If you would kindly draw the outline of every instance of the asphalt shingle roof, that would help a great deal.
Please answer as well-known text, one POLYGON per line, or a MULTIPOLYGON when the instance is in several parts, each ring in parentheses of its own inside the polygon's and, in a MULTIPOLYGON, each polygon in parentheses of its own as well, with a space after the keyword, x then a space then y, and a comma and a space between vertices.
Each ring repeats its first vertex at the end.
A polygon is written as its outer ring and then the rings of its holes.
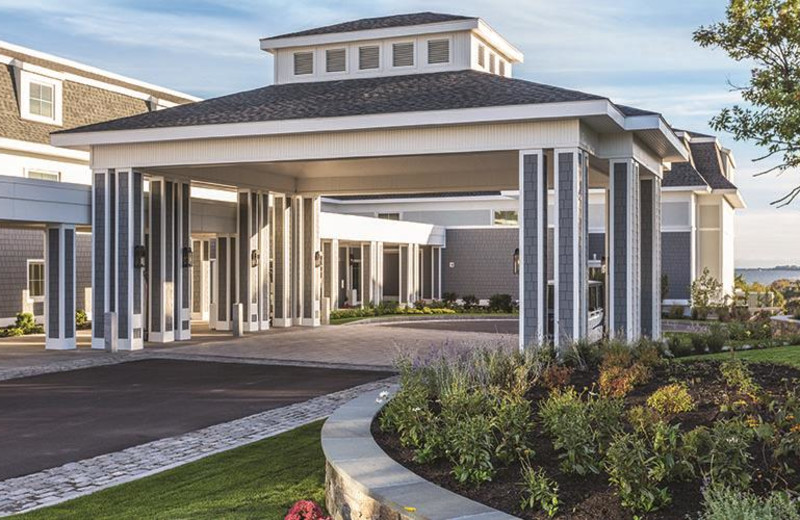
POLYGON ((702 186, 707 186, 708 184, 701 174, 688 162, 673 163, 670 170, 665 173, 662 183, 662 187, 679 187, 702 186))
POLYGON ((738 189, 731 181, 727 179, 722 171, 719 154, 715 143, 710 142, 708 143, 690 143, 691 152, 694 163, 698 171, 702 173, 708 184, 713 189, 738 189))
POLYGON ((58 132, 66 133, 159 128, 256 122, 442 110, 584 101, 606 99, 600 96, 543 84, 470 70, 446 72, 275 85, 140 115, 58 132))
POLYGON ((428 12, 413 13, 373 18, 368 18, 300 31, 264 38, 265 41, 283 38, 339 33, 397 27, 403 27, 472 19, 478 19, 474 17, 428 12))
POLYGON ((617 108, 626 116, 652 115, 660 115, 656 112, 641 109, 634 107, 623 105, 616 104, 617 108))

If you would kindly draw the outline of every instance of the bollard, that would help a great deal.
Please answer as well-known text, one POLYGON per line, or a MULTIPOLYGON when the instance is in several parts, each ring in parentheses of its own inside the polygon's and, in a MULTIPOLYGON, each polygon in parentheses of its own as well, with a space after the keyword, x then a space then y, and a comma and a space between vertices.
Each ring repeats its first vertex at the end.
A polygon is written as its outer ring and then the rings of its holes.
POLYGON ((118 324, 116 312, 106 312, 104 315, 104 339, 105 351, 111 353, 116 353, 118 350, 118 324))
POLYGON ((243 312, 244 308, 242 303, 237 303, 233 305, 232 312, 232 331, 234 337, 239 337, 243 335, 243 312))

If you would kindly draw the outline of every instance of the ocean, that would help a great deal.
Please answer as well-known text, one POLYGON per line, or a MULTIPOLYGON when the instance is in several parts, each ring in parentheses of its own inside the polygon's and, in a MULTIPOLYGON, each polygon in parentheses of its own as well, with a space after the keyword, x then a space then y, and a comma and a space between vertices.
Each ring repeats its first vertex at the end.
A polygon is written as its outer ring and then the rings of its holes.
POLYGON ((800 270, 768 269, 740 269, 736 268, 734 272, 738 275, 740 274, 744 276, 745 280, 750 283, 757 282, 766 285, 770 285, 774 280, 785 279, 800 280, 800 270))

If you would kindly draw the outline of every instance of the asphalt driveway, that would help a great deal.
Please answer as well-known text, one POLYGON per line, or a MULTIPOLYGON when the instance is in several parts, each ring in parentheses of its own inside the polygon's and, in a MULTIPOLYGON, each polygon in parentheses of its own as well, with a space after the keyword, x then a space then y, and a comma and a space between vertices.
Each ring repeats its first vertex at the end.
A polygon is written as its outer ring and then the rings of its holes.
POLYGON ((251 364, 171 360, 142 360, 106 366, 0 381, 0 480, 27 474, 166 437, 177 435, 267 410, 284 406, 387 377, 392 374, 384 372, 251 364))

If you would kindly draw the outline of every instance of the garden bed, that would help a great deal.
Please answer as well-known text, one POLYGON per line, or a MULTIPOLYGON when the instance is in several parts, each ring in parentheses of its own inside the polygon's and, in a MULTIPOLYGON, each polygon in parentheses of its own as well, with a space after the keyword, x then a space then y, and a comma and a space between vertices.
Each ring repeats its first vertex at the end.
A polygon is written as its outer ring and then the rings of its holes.
MULTIPOLYGON (((532 370, 534 383, 523 393, 531 412, 523 441, 517 448, 527 454, 506 462, 490 457, 482 478, 464 478, 465 454, 449 453, 445 447, 438 455, 424 439, 416 443, 400 440, 404 429, 388 423, 400 421, 385 416, 398 411, 387 410, 373 422, 372 431, 377 442, 392 458, 421 476, 445 488, 502 511, 527 519, 549 518, 538 502, 543 498, 553 500, 549 494, 537 495, 534 505, 523 510, 520 503, 528 494, 521 485, 521 474, 526 466, 546 475, 552 489, 557 483, 557 518, 628 520, 650 508, 645 517, 649 519, 684 519, 688 515, 695 518, 702 509, 704 480, 725 481, 729 489, 736 489, 764 497, 771 491, 800 490, 800 422, 792 416, 781 416, 776 410, 786 408, 787 396, 800 380, 800 370, 790 366, 765 363, 743 364, 736 361, 726 364, 727 378, 722 373, 722 363, 715 361, 684 363, 652 361, 647 376, 621 397, 625 411, 611 426, 613 434, 599 444, 595 471, 586 471, 586 475, 576 474, 574 467, 565 466, 565 448, 554 449, 554 434, 540 414, 542 406, 554 393, 564 397, 572 386, 583 401, 614 401, 594 394, 601 369, 597 367, 580 370, 555 369, 560 376, 545 383, 542 374, 554 369, 538 367, 532 370), (630 499, 627 507, 623 507, 619 486, 609 480, 609 452, 620 437, 634 443, 641 439, 653 457, 671 456, 677 464, 669 478, 651 478, 651 490, 666 493, 667 499, 656 498, 653 506, 647 506, 646 491, 630 499), (725 435, 750 439, 740 453, 727 454, 728 472, 710 467, 699 435, 689 442, 693 432, 706 432, 705 442, 715 442, 725 435), (657 415, 649 408, 648 399, 657 391, 675 383, 683 385, 691 398, 691 410, 657 415), (676 436, 672 450, 661 451, 647 444, 657 437, 654 426, 657 422, 676 436), (784 457, 778 457, 772 448, 780 442, 791 451, 784 457), (648 410, 637 428, 631 409, 648 410), (731 423, 727 433, 719 425, 731 423), (771 437, 765 433, 770 427, 775 429, 771 437), (748 386, 748 367, 753 385, 748 386), (701 446, 694 454, 690 446, 701 446), (775 471, 776 465, 783 465, 780 471, 775 471)), ((430 417, 452 416, 452 411, 442 410, 442 397, 428 399, 427 406, 414 406, 413 410, 430 413, 430 417)), ((629 469, 617 459, 629 455, 624 443, 619 440, 616 467, 633 471, 626 477, 633 482, 645 464, 632 463, 629 469)), ((406 382, 413 379, 414 368, 406 373, 406 382)), ((421 433, 434 427, 419 423, 421 433)), ((504 432, 496 431, 493 438, 503 440, 504 432)), ((629 359, 627 370, 639 362, 629 359)), ((470 423, 466 412, 460 421, 470 423)), ((449 439, 442 446, 453 444, 449 439)))

